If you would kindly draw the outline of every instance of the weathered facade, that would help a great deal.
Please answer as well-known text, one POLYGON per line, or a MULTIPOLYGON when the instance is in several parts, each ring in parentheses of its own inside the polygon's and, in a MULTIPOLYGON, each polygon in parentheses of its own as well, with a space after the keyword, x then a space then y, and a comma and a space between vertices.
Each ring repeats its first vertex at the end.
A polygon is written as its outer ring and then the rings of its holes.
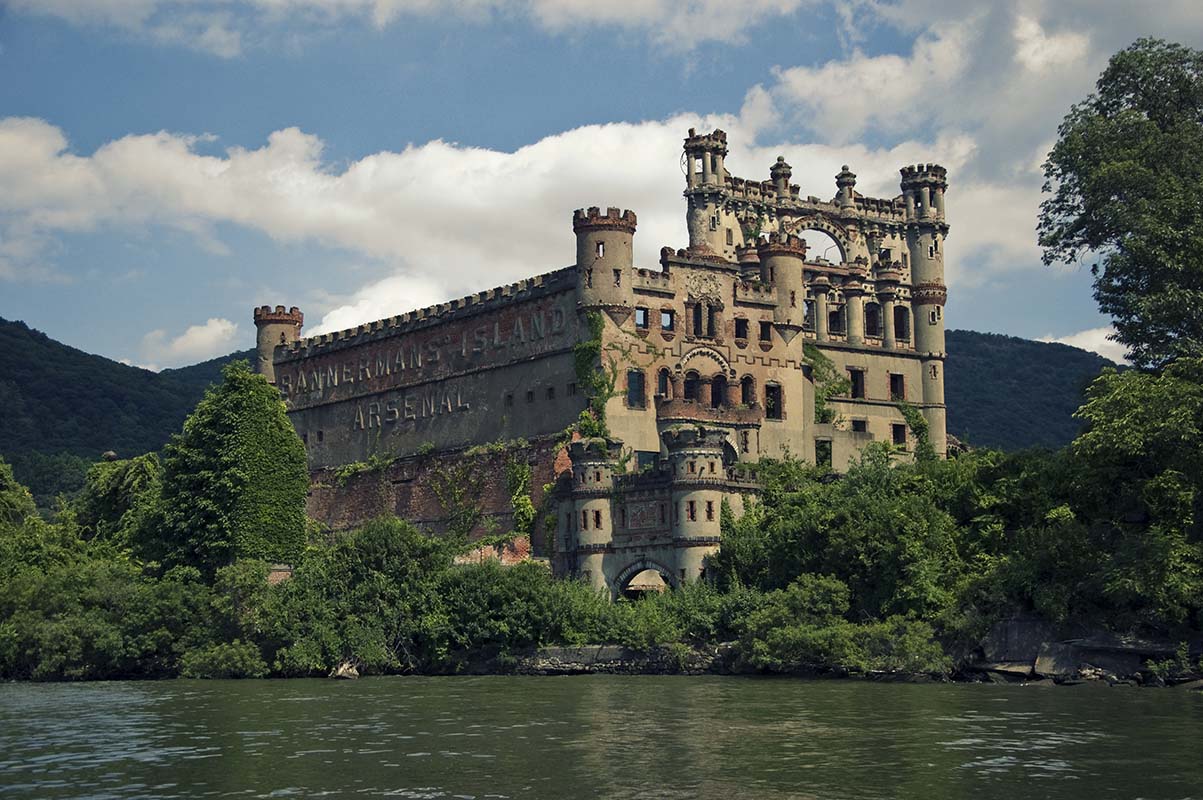
MULTIPOLYGON (((611 440, 572 444, 572 477, 564 473, 549 499, 556 501, 557 527, 549 543, 533 542, 565 574, 577 574, 621 592, 640 571, 653 570, 669 584, 696 578, 718 541, 717 510, 724 498, 736 505, 752 487, 739 476, 738 463, 788 454, 842 468, 870 441, 887 441, 906 451, 914 445, 900 403, 920 409, 937 455, 945 454, 943 276, 946 170, 934 164, 901 169, 901 195, 888 199, 864 198, 847 166, 839 172, 832 201, 802 196, 781 156, 764 182, 734 177, 725 169, 726 134, 690 132, 684 143, 689 247, 662 249, 658 268, 640 268, 633 259, 636 214, 611 208, 578 210, 572 219, 577 242, 576 264, 519 283, 326 336, 301 339, 299 310, 257 309, 260 368, 280 389, 316 472, 382 456, 415 470, 417 453, 452 451, 499 440, 527 439, 537 463, 549 468, 558 440, 601 386, 611 440), (848 380, 851 389, 827 400, 823 419, 816 419, 816 390, 823 395, 824 364, 848 380), (604 381, 578 374, 573 350, 584 341, 600 353, 604 381), (832 238, 835 258, 813 257, 802 235, 813 229, 832 238), (705 462, 705 475, 687 471, 705 462)), ((423 514, 399 500, 383 509, 438 525, 437 514, 423 514)), ((350 524, 359 516, 340 508, 340 519, 350 524)), ((339 506, 327 495, 319 506, 339 506)))

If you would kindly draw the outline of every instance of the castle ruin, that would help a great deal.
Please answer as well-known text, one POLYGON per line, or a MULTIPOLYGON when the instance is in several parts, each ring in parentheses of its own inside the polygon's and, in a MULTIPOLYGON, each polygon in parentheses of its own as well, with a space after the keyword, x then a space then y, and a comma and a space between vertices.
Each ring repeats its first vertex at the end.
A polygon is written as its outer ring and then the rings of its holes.
MULTIPOLYGON (((575 211, 576 263, 526 280, 332 334, 302 339, 303 316, 298 308, 256 308, 259 370, 280 389, 315 476, 309 513, 338 530, 380 513, 394 513, 438 532, 448 522, 431 477, 431 464, 488 460, 485 443, 522 440, 519 455, 532 467, 535 502, 546 508, 555 530, 531 536, 533 552, 549 557, 557 574, 577 576, 616 594, 657 580, 671 586, 702 576, 705 557, 720 545, 719 509, 725 499, 735 512, 756 488, 740 465, 785 454, 842 469, 871 441, 889 442, 905 456, 916 444, 903 412, 904 402, 921 412, 937 456, 947 453, 944 396, 944 259, 946 169, 933 164, 902 168, 899 196, 869 199, 856 191, 856 176, 845 166, 835 177, 835 198, 802 197, 784 157, 778 157, 764 182, 735 177, 726 170, 727 140, 722 130, 699 134, 691 128, 684 144, 688 248, 662 248, 658 268, 638 266, 632 252, 638 218, 629 210, 592 208, 575 211), (565 442, 564 434, 592 401, 602 406, 609 435, 565 442), (837 251, 831 259, 810 253, 803 235, 810 230, 828 235, 837 251), (343 482, 330 479, 344 465, 374 461, 381 471, 343 482), (823 400, 833 367, 848 389, 823 400), (581 349, 599 356, 581 372, 581 349)), ((479 501, 503 526, 510 508, 495 465, 487 466, 479 501)))

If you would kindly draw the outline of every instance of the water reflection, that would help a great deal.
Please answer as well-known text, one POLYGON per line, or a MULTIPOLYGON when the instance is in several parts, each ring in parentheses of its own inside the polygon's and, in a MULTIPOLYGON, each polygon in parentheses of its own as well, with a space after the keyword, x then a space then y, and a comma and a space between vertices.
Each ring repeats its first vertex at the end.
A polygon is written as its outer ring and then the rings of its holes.
POLYGON ((698 798, 1095 797, 1183 798, 1200 795, 1203 777, 1198 748, 1203 736, 1203 696, 1170 690, 869 684, 768 679, 586 676, 574 678, 387 678, 354 682, 282 681, 0 686, 0 796, 41 798, 232 797, 698 798))

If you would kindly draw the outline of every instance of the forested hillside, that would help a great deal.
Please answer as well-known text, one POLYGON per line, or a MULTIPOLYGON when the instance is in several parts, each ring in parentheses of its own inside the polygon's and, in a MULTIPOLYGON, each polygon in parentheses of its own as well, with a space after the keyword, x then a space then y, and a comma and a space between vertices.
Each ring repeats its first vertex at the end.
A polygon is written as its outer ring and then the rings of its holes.
POLYGON ((1062 344, 1040 342, 995 334, 953 330, 947 332, 946 398, 949 432, 971 446, 1015 450, 1033 447, 1059 448, 1069 443, 1081 431, 1081 423, 1072 416, 1083 401, 1083 391, 1104 367, 1116 365, 1098 354, 1062 344))

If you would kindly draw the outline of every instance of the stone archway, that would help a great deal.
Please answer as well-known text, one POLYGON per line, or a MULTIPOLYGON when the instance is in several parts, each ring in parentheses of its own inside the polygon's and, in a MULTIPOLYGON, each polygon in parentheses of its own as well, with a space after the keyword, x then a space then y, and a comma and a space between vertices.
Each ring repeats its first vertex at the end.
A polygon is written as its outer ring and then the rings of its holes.
MULTIPOLYGON (((848 232, 840 226, 829 222, 821 218, 810 217, 802 219, 795 220, 783 226, 785 230, 789 233, 804 237, 809 230, 822 234, 831 239, 839 253, 839 264, 847 263, 850 244, 848 232)), ((808 253, 808 259, 822 257, 824 253, 820 251, 808 253)))
POLYGON ((632 591, 636 597, 650 591, 661 591, 678 588, 679 582, 671 569, 665 566, 661 562, 648 558, 641 558, 627 566, 618 573, 612 584, 615 597, 626 597, 634 599, 631 595, 632 591), (657 586, 649 580, 633 589, 638 579, 643 582, 648 571, 658 576, 662 586, 657 586))

